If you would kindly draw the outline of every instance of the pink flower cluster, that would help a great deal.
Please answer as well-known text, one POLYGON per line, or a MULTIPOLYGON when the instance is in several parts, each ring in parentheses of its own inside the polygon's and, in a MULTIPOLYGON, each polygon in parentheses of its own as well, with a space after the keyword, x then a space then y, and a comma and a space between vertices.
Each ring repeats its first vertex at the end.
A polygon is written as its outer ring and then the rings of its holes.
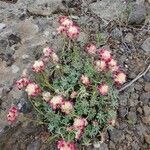
POLYGON ((19 90, 20 90, 26 87, 30 82, 28 79, 29 78, 23 77, 22 78, 16 81, 16 85, 19 90))
POLYGON ((75 24, 75 23, 66 16, 62 16, 58 19, 60 20, 58 21, 60 25, 57 29, 58 34, 63 34, 67 36, 71 39, 76 39, 78 36, 80 32, 80 30, 78 26, 76 25, 75 24))
POLYGON ((71 101, 68 101, 64 100, 62 96, 61 95, 57 95, 53 97, 53 98, 48 100, 48 97, 47 100, 48 104, 49 103, 53 110, 60 109, 61 109, 62 112, 66 114, 68 114, 72 112, 73 110, 73 105, 71 101))
POLYGON ((58 63, 59 61, 59 59, 57 55, 51 48, 47 47, 43 49, 43 54, 44 58, 43 56, 43 61, 46 62, 49 60, 50 57, 51 59, 54 63, 58 63))
POLYGON ((90 81, 88 77, 89 76, 83 75, 81 75, 80 79, 81 83, 87 86, 91 85, 90 84, 90 81))
MULTIPOLYGON (((126 79, 126 75, 122 72, 120 68, 117 64, 117 61, 113 59, 110 51, 106 49, 102 48, 104 49, 99 49, 99 56, 100 60, 97 60, 96 63, 96 69, 100 69, 97 71, 105 71, 107 70, 112 72, 114 81, 117 84, 121 84, 125 83, 126 79)), ((103 95, 106 95, 108 93, 109 89, 109 85, 106 84, 108 83, 103 83, 105 82, 101 83, 98 87, 99 92, 103 95)))
POLYGON ((67 142, 63 140, 61 140, 57 142, 57 148, 60 150, 76 150, 76 146, 74 142, 67 142))
POLYGON ((21 90, 25 88, 25 90, 28 94, 28 96, 34 96, 32 97, 36 96, 41 93, 41 90, 39 86, 35 83, 31 81, 26 77, 22 77, 22 78, 17 81, 16 80, 16 85, 19 90, 21 90))
POLYGON ((18 109, 14 106, 12 106, 9 110, 7 117, 7 121, 12 124, 14 122, 15 122, 18 115, 18 109))
POLYGON ((45 67, 45 65, 43 61, 42 60, 39 60, 35 61, 32 67, 33 72, 40 73, 44 71, 45 67))
POLYGON ((88 123, 86 119, 84 118, 78 117, 74 119, 74 121, 73 126, 69 127, 68 130, 69 131, 75 130, 76 132, 75 138, 78 139, 82 136, 84 129, 87 125, 88 123))
POLYGON ((34 97, 41 93, 42 92, 40 88, 36 83, 32 82, 28 84, 25 90, 27 92, 28 96, 30 96, 34 97))
POLYGON ((55 96, 49 101, 50 106, 54 109, 54 110, 60 108, 64 101, 63 97, 59 95, 55 96))
POLYGON ((104 82, 102 82, 98 87, 98 92, 99 90, 100 94, 104 96, 105 94, 106 96, 109 90, 109 85, 104 82))
POLYGON ((92 55, 96 54, 96 51, 97 49, 95 44, 88 44, 85 49, 88 54, 92 55))
MULTIPOLYGON (((97 60, 95 60, 95 68, 98 72, 105 71, 111 71, 112 73, 115 84, 119 85, 125 83, 126 81, 126 76, 123 71, 121 71, 120 67, 118 65, 116 60, 114 60, 112 56, 110 51, 104 48, 98 50, 96 49, 96 45, 92 44, 88 44, 85 49, 88 54, 96 54, 97 50, 98 51, 99 59, 97 60)), ((109 89, 110 89, 108 84, 104 82, 103 82, 101 83, 100 83, 98 87, 98 91, 99 91, 101 95, 107 95, 108 91, 109 93, 109 89)), ((90 85, 90 80, 87 75, 82 75, 80 79, 81 83, 87 86, 90 85)))

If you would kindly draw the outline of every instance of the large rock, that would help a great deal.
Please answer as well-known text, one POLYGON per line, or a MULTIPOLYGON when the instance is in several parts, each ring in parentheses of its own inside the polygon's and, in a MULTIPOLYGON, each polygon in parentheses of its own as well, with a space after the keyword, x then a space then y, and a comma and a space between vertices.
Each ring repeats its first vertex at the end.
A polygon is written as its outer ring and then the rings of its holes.
POLYGON ((33 21, 29 19, 24 21, 23 21, 16 25, 17 26, 16 29, 18 33, 23 40, 30 39, 38 33, 39 29, 37 25, 31 22, 33 21))
POLYGON ((89 5, 89 7, 93 13, 94 12, 97 15, 104 19, 105 20, 111 20, 115 18, 116 17, 118 17, 121 12, 126 8, 126 4, 122 2, 119 0, 100 0, 102 1, 98 1, 89 5))
POLYGON ((115 143, 121 142, 124 138, 125 139, 124 133, 120 130, 116 129, 111 130, 113 131, 110 130, 109 133, 111 141, 113 141, 115 143))
POLYGON ((150 134, 144 134, 145 140, 149 145, 150 143, 150 134))
POLYGON ((150 107, 148 105, 144 105, 146 106, 143 106, 144 115, 147 116, 149 116, 150 114, 150 107))
POLYGON ((146 53, 150 53, 150 37, 146 39, 141 46, 141 47, 146 53))
POLYGON ((131 24, 138 24, 142 23, 145 19, 146 15, 146 9, 144 5, 133 4, 131 8, 130 15, 129 13, 128 23, 131 24))
POLYGON ((48 16, 60 9, 64 9, 62 2, 62 0, 37 0, 35 1, 31 4, 29 5, 27 9, 31 14, 44 16, 48 16))

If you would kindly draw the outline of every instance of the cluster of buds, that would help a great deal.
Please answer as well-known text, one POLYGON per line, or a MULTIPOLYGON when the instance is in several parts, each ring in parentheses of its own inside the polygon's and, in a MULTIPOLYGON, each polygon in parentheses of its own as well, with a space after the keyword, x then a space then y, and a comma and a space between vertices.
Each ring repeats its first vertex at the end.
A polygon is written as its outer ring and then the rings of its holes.
POLYGON ((100 49, 99 52, 100 59, 106 61, 104 62, 108 62, 112 59, 111 52, 109 50, 102 48, 104 49, 100 49))
POLYGON ((102 82, 98 87, 98 92, 99 90, 100 94, 104 96, 105 94, 106 96, 109 91, 109 85, 104 82, 102 82))
POLYGON ((11 123, 15 122, 18 115, 18 109, 14 106, 12 106, 9 110, 7 117, 7 121, 10 123, 11 123))
POLYGON ((54 96, 49 102, 49 103, 53 110, 57 110, 56 109, 61 107, 61 106, 64 102, 63 97, 60 95, 56 95, 58 96, 54 96))
POLYGON ((97 51, 96 45, 92 44, 88 44, 85 49, 88 54, 92 55, 96 54, 96 49, 97 51))
POLYGON ((73 111, 73 106, 72 102, 68 101, 64 101, 62 105, 61 106, 61 111, 65 113, 66 114, 68 114, 73 111))
POLYGON ((22 78, 16 81, 16 85, 19 90, 21 90, 27 86, 30 82, 28 79, 29 78, 23 77, 22 78))
POLYGON ((85 75, 81 75, 80 79, 81 83, 87 86, 89 86, 90 82, 89 78, 85 75))
POLYGON ((116 120, 114 119, 110 119, 108 122, 109 125, 114 126, 115 126, 116 120))
POLYGON ((63 140, 61 140, 57 142, 57 148, 60 150, 76 150, 76 146, 74 142, 67 142, 63 140))
POLYGON ((82 134, 84 129, 87 125, 88 123, 86 119, 85 118, 81 118, 79 117, 74 119, 74 123, 72 128, 74 128, 72 129, 76 131, 76 133, 75 138, 78 139, 80 138, 82 134))
POLYGON ((45 57, 50 57, 53 51, 51 48, 47 47, 43 49, 44 58, 45 57))
POLYGON ((28 96, 34 96, 32 97, 36 96, 41 93, 41 89, 40 88, 36 83, 32 82, 28 84, 25 90, 28 94, 28 96))
POLYGON ((60 33, 65 35, 69 37, 71 39, 76 39, 78 37, 80 30, 78 26, 74 24, 75 23, 66 16, 62 16, 58 19, 60 20, 58 21, 60 25, 57 29, 57 31, 60 35, 60 33))
POLYGON ((44 71, 45 67, 45 65, 43 61, 42 60, 39 60, 35 61, 32 67, 33 72, 40 73, 44 71))
POLYGON ((51 48, 47 47, 43 49, 43 54, 44 56, 43 61, 46 62, 49 60, 50 57, 54 63, 58 63, 59 61, 59 57, 58 56, 51 48))

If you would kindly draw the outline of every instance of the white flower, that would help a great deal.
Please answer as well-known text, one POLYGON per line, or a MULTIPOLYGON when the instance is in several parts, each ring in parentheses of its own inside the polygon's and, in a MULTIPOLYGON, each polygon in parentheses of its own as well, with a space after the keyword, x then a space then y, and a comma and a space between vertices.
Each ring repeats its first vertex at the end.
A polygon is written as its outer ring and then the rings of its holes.
POLYGON ((50 100, 50 96, 51 96, 50 92, 43 92, 42 95, 43 99, 47 102, 50 100))

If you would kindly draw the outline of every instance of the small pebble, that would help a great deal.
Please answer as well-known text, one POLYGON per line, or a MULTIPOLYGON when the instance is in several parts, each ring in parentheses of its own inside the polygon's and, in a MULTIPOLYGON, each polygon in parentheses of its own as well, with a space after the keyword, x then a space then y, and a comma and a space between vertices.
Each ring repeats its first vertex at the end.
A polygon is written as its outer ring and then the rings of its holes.
POLYGON ((14 74, 18 72, 20 71, 18 70, 20 70, 18 66, 14 65, 12 65, 11 69, 12 67, 12 73, 14 73, 14 74))
POLYGON ((3 23, 0 23, 0 31, 6 27, 7 26, 3 23))

